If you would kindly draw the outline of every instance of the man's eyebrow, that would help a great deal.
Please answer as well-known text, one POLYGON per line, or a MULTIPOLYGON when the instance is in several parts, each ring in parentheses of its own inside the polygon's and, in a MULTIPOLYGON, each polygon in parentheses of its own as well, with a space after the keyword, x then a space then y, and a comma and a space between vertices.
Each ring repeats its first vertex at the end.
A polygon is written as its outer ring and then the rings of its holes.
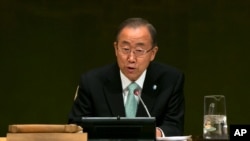
POLYGON ((125 41, 121 41, 121 44, 124 45, 130 45, 130 43, 129 42, 124 40, 125 41))
MULTIPOLYGON (((135 47, 138 47, 145 46, 145 43, 141 42, 139 42, 135 44, 135 47)), ((121 41, 121 44, 126 45, 131 45, 130 42, 129 42, 125 40, 121 41)))
POLYGON ((137 43, 136 42, 136 47, 146 46, 145 45, 145 43, 141 42, 137 43))
POLYGON ((129 42, 124 40, 120 42, 123 44, 129 44, 129 42))

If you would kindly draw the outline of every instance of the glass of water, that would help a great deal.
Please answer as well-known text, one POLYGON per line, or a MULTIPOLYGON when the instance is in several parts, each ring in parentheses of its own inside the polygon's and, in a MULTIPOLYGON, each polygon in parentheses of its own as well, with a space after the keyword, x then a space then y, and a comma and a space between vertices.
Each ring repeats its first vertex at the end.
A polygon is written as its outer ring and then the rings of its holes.
POLYGON ((221 95, 206 95, 208 96, 204 96, 204 113, 203 132, 203 138, 208 139, 227 139, 228 137, 227 121, 226 110, 226 103, 225 96, 221 95))

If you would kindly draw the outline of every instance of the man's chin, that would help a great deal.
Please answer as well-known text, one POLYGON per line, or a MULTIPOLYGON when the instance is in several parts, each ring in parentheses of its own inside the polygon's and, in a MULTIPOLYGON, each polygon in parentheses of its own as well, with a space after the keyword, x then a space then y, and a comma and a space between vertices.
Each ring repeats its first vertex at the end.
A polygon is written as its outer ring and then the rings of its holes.
POLYGON ((129 75, 131 74, 127 75, 127 78, 132 81, 135 81, 139 78, 133 75, 129 75))

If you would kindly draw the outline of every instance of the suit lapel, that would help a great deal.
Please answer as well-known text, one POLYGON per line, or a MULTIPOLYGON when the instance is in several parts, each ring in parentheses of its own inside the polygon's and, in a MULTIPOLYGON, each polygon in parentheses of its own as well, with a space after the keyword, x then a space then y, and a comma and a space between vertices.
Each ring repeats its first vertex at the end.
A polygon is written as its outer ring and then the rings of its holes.
MULTIPOLYGON (((142 92, 141 97, 148 109, 151 116, 154 116, 152 112, 153 108, 153 107, 155 104, 156 99, 157 95, 157 81, 156 83, 157 78, 157 74, 155 74, 152 68, 152 63, 148 66, 147 73, 144 81, 143 88, 142 92)), ((141 116, 143 117, 148 116, 145 109, 142 104, 141 101, 138 108, 137 116, 139 117, 141 116)))
POLYGON ((119 69, 117 65, 117 64, 112 66, 110 71, 107 71, 107 74, 104 74, 106 78, 106 82, 104 85, 104 94, 105 94, 108 105, 112 114, 112 116, 117 116, 124 117, 125 115, 124 103, 123 101, 122 88, 120 76, 119 69))

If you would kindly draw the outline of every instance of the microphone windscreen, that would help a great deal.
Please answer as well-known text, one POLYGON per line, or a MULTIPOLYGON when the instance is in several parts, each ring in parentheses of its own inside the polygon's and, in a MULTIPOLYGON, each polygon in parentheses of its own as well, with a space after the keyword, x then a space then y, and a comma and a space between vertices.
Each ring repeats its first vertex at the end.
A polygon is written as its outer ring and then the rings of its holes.
POLYGON ((134 93, 137 97, 140 93, 141 92, 140 89, 136 89, 135 88, 134 93))

